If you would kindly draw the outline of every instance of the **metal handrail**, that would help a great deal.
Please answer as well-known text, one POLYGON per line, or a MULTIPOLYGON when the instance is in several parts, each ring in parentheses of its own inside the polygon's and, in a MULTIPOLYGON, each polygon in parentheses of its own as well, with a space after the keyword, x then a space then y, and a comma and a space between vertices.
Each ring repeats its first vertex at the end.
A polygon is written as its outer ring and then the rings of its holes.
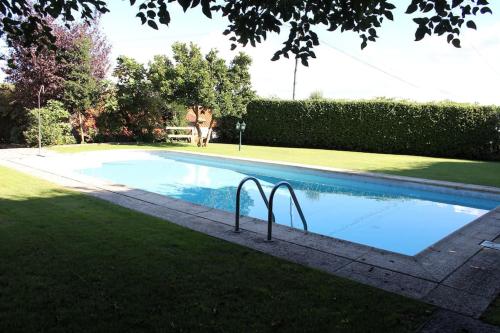
POLYGON ((303 225, 305 231, 309 230, 308 229, 307 223, 301 208, 291 184, 285 181, 283 181, 276 184, 273 188, 270 195, 268 210, 268 231, 267 240, 271 242, 272 236, 272 226, 274 218, 273 209, 274 196, 279 187, 283 186, 287 187, 290 193, 299 214, 301 218, 303 225))
MULTIPOLYGON (((256 184, 261 195, 265 203, 268 210, 269 210, 269 203, 264 192, 262 187, 258 179, 254 177, 245 177, 239 184, 238 189, 237 187, 236 204, 235 227, 234 232, 240 232, 239 224, 240 216, 240 196, 241 190, 243 186, 246 182, 251 180, 252 181, 256 184)), ((274 220, 274 215, 272 214, 270 219, 274 220)))

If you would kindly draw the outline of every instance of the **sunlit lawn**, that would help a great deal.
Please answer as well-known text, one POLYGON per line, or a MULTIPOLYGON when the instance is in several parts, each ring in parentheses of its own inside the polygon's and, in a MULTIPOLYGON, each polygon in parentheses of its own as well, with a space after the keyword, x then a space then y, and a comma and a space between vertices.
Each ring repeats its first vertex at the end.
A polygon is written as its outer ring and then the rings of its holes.
POLYGON ((377 331, 400 332, 417 330, 432 315, 433 307, 399 296, 294 264, 223 241, 81 194, 69 191, 0 166, 0 300, 0 332, 37 332, 48 331, 67 332, 184 331, 240 332, 273 331, 290 332, 377 331))
POLYGON ((211 144, 205 148, 200 148, 193 145, 150 144, 128 145, 102 144, 87 144, 83 145, 51 147, 52 150, 65 153, 112 149, 129 149, 133 148, 150 149, 167 149, 215 154, 227 156, 262 159, 306 164, 346 169, 374 172, 441 180, 500 187, 500 162, 488 162, 401 155, 379 154, 330 150, 294 148, 287 148, 256 146, 243 146, 242 152, 238 151, 237 145, 223 144, 211 144))

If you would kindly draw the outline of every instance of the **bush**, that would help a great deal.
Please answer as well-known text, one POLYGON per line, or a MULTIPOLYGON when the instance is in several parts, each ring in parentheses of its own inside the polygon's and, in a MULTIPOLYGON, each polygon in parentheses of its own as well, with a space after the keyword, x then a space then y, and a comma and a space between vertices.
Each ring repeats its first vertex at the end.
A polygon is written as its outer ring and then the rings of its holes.
MULTIPOLYGON (((213 142, 237 142, 239 139, 239 133, 235 129, 237 121, 241 121, 241 119, 237 117, 233 116, 226 116, 217 121, 217 127, 214 129, 217 133, 217 138, 213 142)), ((246 137, 246 133, 244 133, 245 143, 247 143, 246 137)))
MULTIPOLYGON (((77 143, 72 133, 72 127, 70 123, 70 116, 69 112, 65 110, 63 104, 58 101, 51 100, 47 102, 46 107, 40 109, 41 122, 42 142, 43 145, 55 145, 77 143)), ((32 146, 36 146, 38 143, 38 109, 33 109, 29 111, 28 129, 24 133, 25 138, 27 143, 32 146)))
POLYGON ((13 85, 5 83, 0 83, 0 143, 22 143, 24 139, 22 133, 26 126, 27 119, 26 114, 22 107, 16 104, 14 96, 15 88, 13 85))
MULTIPOLYGON (((436 103, 417 103, 405 101, 383 100, 359 101, 295 101, 259 100, 249 103, 244 119, 248 126, 244 135, 245 142, 250 144, 337 149, 372 152, 481 159, 500 160, 500 107, 446 102, 436 103)), ((221 131, 235 131, 233 126, 221 126, 221 131)), ((231 133, 222 134, 222 138, 235 138, 231 133)))

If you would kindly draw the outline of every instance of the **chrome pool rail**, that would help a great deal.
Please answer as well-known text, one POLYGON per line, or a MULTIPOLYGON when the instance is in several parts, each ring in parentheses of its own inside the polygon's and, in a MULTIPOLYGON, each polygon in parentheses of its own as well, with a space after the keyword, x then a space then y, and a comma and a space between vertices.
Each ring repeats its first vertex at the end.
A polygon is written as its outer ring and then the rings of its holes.
MULTIPOLYGON (((268 210, 269 210, 269 203, 264 192, 262 187, 258 179, 254 177, 245 177, 239 184, 237 189, 236 200, 235 224, 234 232, 238 233, 239 232, 240 232, 239 224, 240 216, 240 201, 241 191, 244 184, 248 181, 252 181, 256 184, 259 191, 263 199, 268 210)), ((270 219, 274 220, 274 215, 272 214, 270 219)))
POLYGON ((272 241, 272 225, 274 221, 273 207, 274 197, 275 194, 278 189, 283 186, 287 187, 290 193, 302 221, 304 230, 307 232, 308 228, 307 223, 297 198, 291 184, 285 181, 283 181, 276 184, 273 188, 271 192, 269 200, 268 213, 268 228, 267 241, 272 241))

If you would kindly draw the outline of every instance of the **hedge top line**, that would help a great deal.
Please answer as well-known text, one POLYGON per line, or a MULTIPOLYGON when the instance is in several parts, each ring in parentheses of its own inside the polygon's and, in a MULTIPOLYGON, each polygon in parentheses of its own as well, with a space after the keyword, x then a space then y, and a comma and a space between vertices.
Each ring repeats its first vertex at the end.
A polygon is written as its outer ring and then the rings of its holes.
POLYGON ((500 105, 488 104, 473 103, 449 101, 449 100, 422 102, 403 99, 360 99, 356 100, 346 99, 321 99, 313 100, 315 99, 295 100, 287 100, 264 98, 258 98, 249 103, 272 103, 277 104, 281 103, 286 104, 302 104, 300 103, 309 104, 339 104, 343 105, 362 104, 373 104, 386 105, 388 104, 405 106, 422 107, 426 106, 431 107, 450 107, 473 108, 483 108, 492 109, 500 112, 500 105))

